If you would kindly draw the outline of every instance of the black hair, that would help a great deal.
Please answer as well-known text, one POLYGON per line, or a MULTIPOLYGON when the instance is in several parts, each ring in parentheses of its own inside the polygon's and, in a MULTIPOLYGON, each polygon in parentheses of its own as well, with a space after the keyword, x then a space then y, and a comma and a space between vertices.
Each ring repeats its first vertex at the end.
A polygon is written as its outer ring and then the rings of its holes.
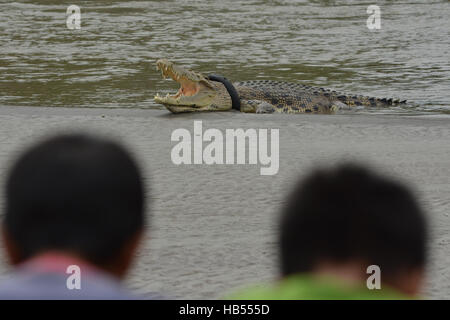
POLYGON ((381 176, 370 170, 358 165, 347 163, 331 169, 320 169, 312 173, 304 180, 300 181, 290 196, 284 210, 281 221, 280 248, 281 271, 284 276, 305 272, 312 272, 319 262, 347 262, 358 259, 370 265, 378 265, 386 278, 405 271, 423 267, 426 261, 426 242, 427 234, 425 217, 411 191, 401 183, 381 176))
POLYGON ((73 252, 95 264, 101 265, 113 262, 126 242, 136 235, 143 228, 145 199, 143 182, 138 166, 128 153, 121 145, 108 140, 80 134, 69 134, 52 137, 31 147, 20 156, 11 169, 6 186, 6 211, 4 219, 4 228, 19 251, 21 261, 47 250, 59 250, 73 252))

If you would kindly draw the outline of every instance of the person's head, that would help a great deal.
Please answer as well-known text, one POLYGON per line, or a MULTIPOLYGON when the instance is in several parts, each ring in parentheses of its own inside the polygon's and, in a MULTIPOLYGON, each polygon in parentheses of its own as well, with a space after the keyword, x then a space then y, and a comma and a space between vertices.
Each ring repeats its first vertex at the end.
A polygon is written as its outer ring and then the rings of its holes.
POLYGON ((350 164, 345 164, 332 169, 323 169, 313 172, 296 186, 285 206, 281 221, 280 248, 282 277, 300 273, 318 273, 322 271, 340 274, 345 278, 345 273, 357 273, 361 280, 367 279, 366 268, 371 265, 379 265, 381 272, 381 281, 405 293, 414 294, 419 290, 426 261, 426 243, 427 237, 425 216, 410 190, 399 182, 381 176, 363 167, 350 164))
POLYGON ((86 135, 70 134, 50 138, 27 149, 17 160, 12 167, 7 180, 5 194, 6 202, 3 226, 3 236, 8 255, 13 264, 18 264, 40 254, 53 251, 73 254, 120 277, 127 271, 138 243, 144 224, 144 212, 145 202, 143 181, 137 165, 124 148, 115 142, 86 135))

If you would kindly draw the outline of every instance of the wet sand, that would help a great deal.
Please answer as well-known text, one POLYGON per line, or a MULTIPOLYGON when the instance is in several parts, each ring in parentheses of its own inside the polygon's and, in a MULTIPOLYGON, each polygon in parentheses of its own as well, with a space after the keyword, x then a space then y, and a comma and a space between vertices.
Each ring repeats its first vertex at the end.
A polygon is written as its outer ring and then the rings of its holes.
MULTIPOLYGON (((265 115, 227 113, 172 115, 163 110, 47 108, 33 107, 4 107, 0 108, 0 182, 3 186, 6 171, 15 154, 37 138, 52 132, 69 132, 80 129, 102 134, 122 140, 135 153, 148 178, 151 202, 150 209, 152 227, 140 252, 138 260, 127 280, 127 285, 138 292, 160 291, 172 297, 216 299, 235 287, 276 278, 276 226, 278 211, 294 181, 318 164, 335 164, 342 160, 355 160, 368 161, 373 167, 412 183, 429 216, 432 231, 430 264, 424 296, 433 298, 450 299, 450 118, 442 116, 350 115, 265 115), (243 165, 173 165, 169 154, 175 143, 170 140, 172 130, 184 127, 192 132, 194 120, 203 120, 203 129, 280 128, 280 169, 276 176, 260 176, 259 166, 243 165)), ((2 253, 0 272, 3 276, 8 270, 2 253)))

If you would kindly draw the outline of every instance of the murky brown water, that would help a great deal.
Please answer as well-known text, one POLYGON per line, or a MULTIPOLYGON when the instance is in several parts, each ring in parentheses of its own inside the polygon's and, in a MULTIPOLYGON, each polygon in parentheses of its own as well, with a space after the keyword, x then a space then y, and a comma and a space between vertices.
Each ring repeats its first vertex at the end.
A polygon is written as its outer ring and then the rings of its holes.
POLYGON ((367 29, 367 2, 359 1, 215 1, 55 1, 36 0, 11 2, 2 0, 0 6, 0 105, 154 108, 153 97, 156 91, 173 91, 175 84, 162 81, 152 64, 157 58, 165 57, 200 71, 220 73, 234 80, 263 79, 276 79, 301 82, 359 94, 403 98, 412 102, 411 109, 426 109, 450 112, 450 1, 376 1, 381 8, 382 29, 374 32, 367 29), (66 26, 66 9, 71 3, 81 7, 81 30, 69 30, 66 26))

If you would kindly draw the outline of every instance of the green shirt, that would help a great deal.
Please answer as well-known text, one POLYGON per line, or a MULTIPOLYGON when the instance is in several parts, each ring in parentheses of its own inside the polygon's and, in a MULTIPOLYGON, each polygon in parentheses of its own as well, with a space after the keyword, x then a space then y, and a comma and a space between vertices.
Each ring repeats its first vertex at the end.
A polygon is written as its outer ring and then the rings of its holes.
POLYGON ((227 298, 238 300, 374 300, 386 300, 411 299, 411 297, 398 293, 392 289, 386 287, 382 284, 380 289, 369 290, 366 286, 360 286, 350 285, 331 277, 323 277, 308 275, 297 275, 286 278, 275 284, 266 286, 256 286, 240 292, 227 298))

